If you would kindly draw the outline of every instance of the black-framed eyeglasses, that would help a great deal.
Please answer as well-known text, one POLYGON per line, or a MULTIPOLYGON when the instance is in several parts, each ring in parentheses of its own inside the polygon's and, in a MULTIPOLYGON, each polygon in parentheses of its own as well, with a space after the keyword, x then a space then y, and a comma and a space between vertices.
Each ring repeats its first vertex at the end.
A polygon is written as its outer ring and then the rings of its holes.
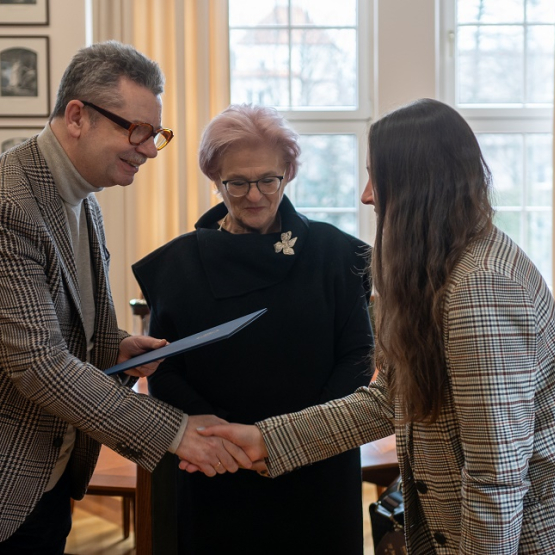
POLYGON ((129 143, 134 146, 138 146, 146 142, 150 137, 154 137, 154 143, 157 150, 162 150, 172 139, 174 135, 173 130, 166 128, 155 129, 151 124, 142 122, 133 123, 115 114, 92 103, 84 100, 79 100, 86 106, 88 106, 128 131, 129 135, 129 143))
POLYGON ((255 184, 260 193, 264 195, 270 195, 276 193, 279 189, 284 178, 284 176, 267 176, 257 180, 251 181, 239 179, 234 179, 222 181, 222 184, 230 195, 234 197, 242 197, 247 195, 250 190, 251 184, 255 184))

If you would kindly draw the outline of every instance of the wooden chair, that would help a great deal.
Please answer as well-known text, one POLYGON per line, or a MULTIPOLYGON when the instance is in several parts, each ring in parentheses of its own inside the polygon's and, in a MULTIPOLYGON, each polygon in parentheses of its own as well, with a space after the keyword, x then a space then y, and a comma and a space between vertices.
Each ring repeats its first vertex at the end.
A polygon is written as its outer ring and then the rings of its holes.
MULTIPOLYGON (((136 486, 135 533, 136 555, 151 555, 153 543, 152 530, 152 495, 151 474, 140 466, 136 466, 136 486)), ((137 327, 137 333, 148 334, 150 312, 145 299, 131 299, 130 306, 133 314, 139 323, 137 327)), ((139 393, 148 394, 148 389, 146 380, 140 380, 138 390, 139 393)))
POLYGON ((136 526, 135 531, 136 551, 136 555, 152 555, 152 528, 151 505, 151 476, 149 472, 140 467, 137 467, 137 484, 136 507, 136 526))
POLYGON ((122 457, 114 451, 103 445, 100 454, 98 462, 88 487, 87 495, 102 495, 116 497, 122 497, 122 511, 123 533, 125 539, 129 538, 130 532, 131 514, 135 515, 136 500, 137 466, 132 462, 122 457))
MULTIPOLYGON (((124 538, 128 538, 130 534, 130 527, 131 517, 134 521, 136 555, 151 555, 152 551, 151 496, 151 474, 139 466, 121 456, 105 446, 102 446, 98 462, 90 482, 87 495, 106 495, 116 497, 122 497, 122 517, 124 538)), ((146 380, 140 380, 134 388, 140 393, 147 393, 147 387, 146 380)))

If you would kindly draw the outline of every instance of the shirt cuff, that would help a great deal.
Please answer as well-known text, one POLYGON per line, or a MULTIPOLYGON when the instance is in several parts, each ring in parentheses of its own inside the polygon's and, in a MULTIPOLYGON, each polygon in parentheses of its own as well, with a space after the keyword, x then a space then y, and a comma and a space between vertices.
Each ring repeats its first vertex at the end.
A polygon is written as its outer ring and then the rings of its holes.
POLYGON ((175 454, 180 444, 186 429, 188 421, 188 414, 183 414, 182 422, 178 431, 173 441, 169 447, 168 450, 170 453, 175 454))

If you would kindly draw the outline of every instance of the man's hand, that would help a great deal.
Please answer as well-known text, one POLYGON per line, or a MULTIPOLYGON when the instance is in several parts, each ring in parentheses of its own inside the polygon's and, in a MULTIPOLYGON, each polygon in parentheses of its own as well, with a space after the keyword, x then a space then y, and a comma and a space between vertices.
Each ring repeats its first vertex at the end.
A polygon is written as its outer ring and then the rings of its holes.
POLYGON ((241 448, 220 437, 202 437, 196 429, 208 426, 214 426, 218 428, 224 428, 228 426, 226 421, 212 415, 199 415, 195 416, 189 416, 187 426, 176 453, 181 460, 179 467, 191 471, 199 470, 210 477, 227 472, 236 472, 240 467, 250 469, 252 464, 250 459, 241 448))
MULTIPOLYGON (((254 464, 245 468, 251 468, 260 472, 266 468, 263 460, 268 454, 261 432, 255 425, 229 424, 226 425, 212 425, 203 429, 198 429, 197 433, 203 436, 207 439, 211 437, 215 439, 220 438, 227 441, 226 446, 230 444, 237 448, 241 448, 244 452, 254 464)), ((183 460, 180 464, 180 468, 190 471, 193 469, 187 468, 187 463, 183 460)))
MULTIPOLYGON (((121 341, 119 347, 119 352, 117 362, 119 364, 139 355, 167 345, 169 343, 164 339, 158 339, 148 336, 134 335, 126 338, 121 341)), ((136 377, 147 377, 153 374, 157 369, 159 365, 164 359, 160 359, 149 364, 136 367, 124 372, 125 374, 136 377)))

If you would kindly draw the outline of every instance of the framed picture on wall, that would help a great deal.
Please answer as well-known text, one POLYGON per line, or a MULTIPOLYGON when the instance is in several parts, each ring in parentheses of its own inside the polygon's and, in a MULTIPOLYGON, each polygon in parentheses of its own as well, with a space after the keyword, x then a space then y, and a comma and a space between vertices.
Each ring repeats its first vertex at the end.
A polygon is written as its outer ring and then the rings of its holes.
POLYGON ((20 128, 10 127, 12 128, 0 128, 0 155, 9 149, 19 144, 36 135, 42 131, 42 128, 38 127, 20 128))
POLYGON ((48 117, 50 108, 49 87, 49 38, 45 36, 0 36, 0 117, 48 117))
POLYGON ((49 25, 49 0, 0 0, 0 25, 49 25))

